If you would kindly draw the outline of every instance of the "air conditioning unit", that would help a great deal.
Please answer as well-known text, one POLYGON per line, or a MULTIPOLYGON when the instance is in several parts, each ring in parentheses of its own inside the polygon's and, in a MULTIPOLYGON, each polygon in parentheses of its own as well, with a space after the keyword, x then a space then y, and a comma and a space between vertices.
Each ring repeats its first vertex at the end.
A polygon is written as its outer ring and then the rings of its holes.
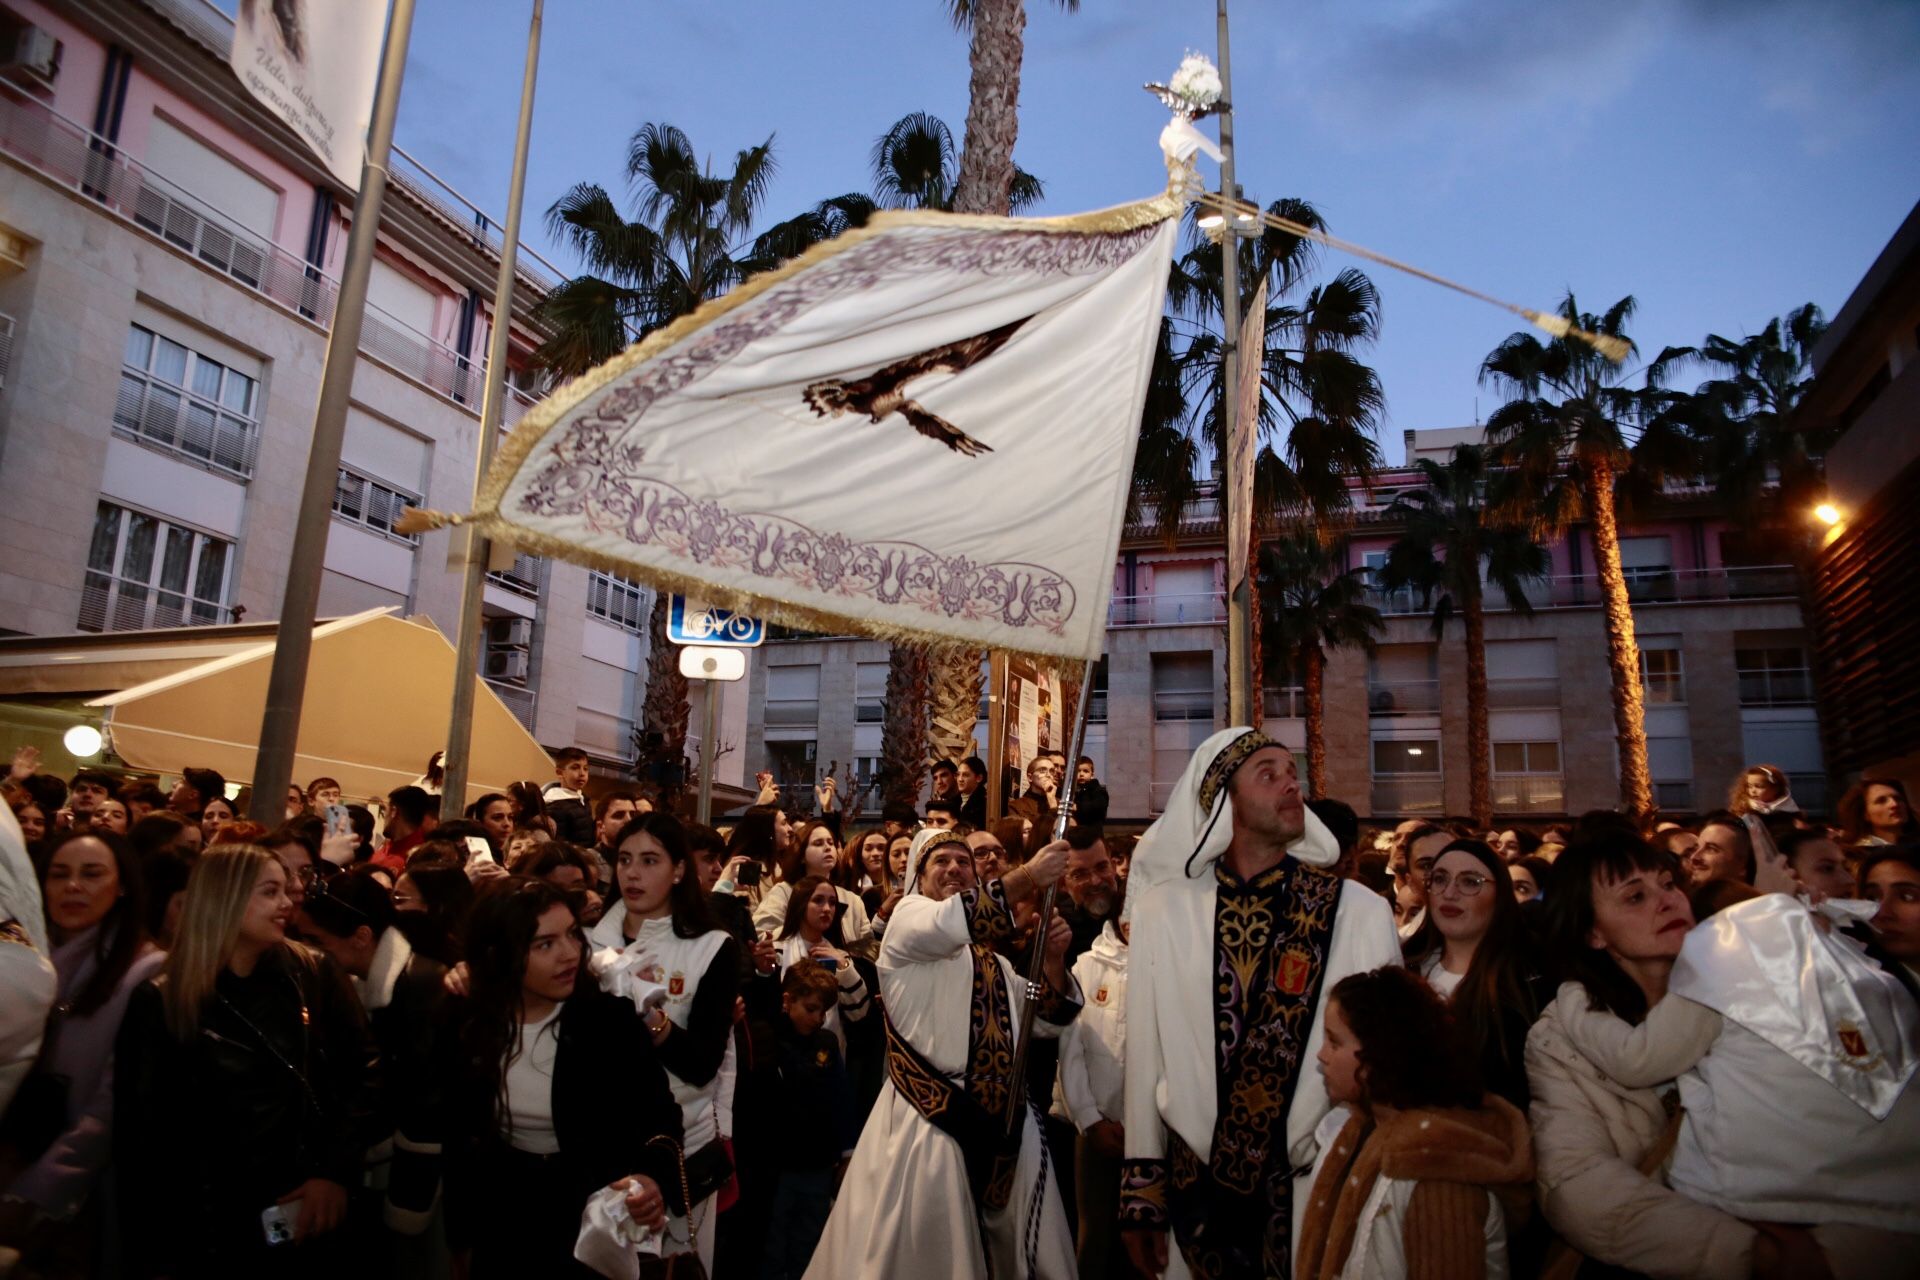
POLYGON ((530 666, 529 655, 526 651, 518 649, 490 650, 485 657, 485 677, 492 680, 524 681, 529 675, 530 666))
POLYGON ((532 621, 526 618, 514 617, 500 617, 489 620, 487 635, 488 646, 499 649, 526 648, 532 643, 532 621))
POLYGON ((0 67, 0 76, 31 88, 51 89, 60 67, 63 49, 62 43, 49 32, 34 26, 22 26, 15 37, 12 49, 0 67))

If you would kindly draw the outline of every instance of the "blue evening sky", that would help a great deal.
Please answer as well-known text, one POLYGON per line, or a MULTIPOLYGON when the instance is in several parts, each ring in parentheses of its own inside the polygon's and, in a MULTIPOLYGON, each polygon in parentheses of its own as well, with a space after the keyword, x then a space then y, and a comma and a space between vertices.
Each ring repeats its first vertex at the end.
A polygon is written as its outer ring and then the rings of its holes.
MULTIPOLYGON (((1833 315, 1920 193, 1920 2, 1883 0, 1234 0, 1232 40, 1239 179, 1250 199, 1301 196, 1319 207, 1335 234, 1523 304, 1550 309, 1570 286, 1588 311, 1633 293, 1641 310, 1631 331, 1647 354, 1717 332, 1734 337, 1810 299, 1833 315)), ((872 140, 903 113, 928 109, 962 133, 967 99, 966 41, 933 0, 553 0, 548 9, 529 181, 527 240, 569 271, 576 265, 545 233, 540 215, 574 181, 596 180, 623 197, 625 142, 643 121, 671 121, 723 167, 738 149, 774 136, 779 170, 765 208, 773 221, 828 195, 868 188, 872 140)), ((1216 53, 1212 0, 1085 0, 1078 16, 1030 0, 1018 160, 1047 184, 1043 212, 1074 212, 1150 195, 1164 182, 1155 140, 1166 114, 1138 85, 1167 77, 1188 47, 1216 53)), ((399 126, 400 144, 491 212, 503 210, 528 5, 522 0, 420 0, 399 126)), ((1397 461, 1403 430, 1468 424, 1497 403, 1475 380, 1479 360, 1519 323, 1505 313, 1386 270, 1368 268, 1383 296, 1384 332, 1372 356, 1388 395, 1384 451, 1397 461)))

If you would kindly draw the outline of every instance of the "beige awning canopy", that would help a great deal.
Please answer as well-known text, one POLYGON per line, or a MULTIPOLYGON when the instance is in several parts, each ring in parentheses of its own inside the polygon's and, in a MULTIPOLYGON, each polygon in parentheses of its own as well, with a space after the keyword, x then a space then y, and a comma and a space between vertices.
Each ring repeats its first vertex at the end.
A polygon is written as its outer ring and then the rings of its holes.
MULTIPOLYGON (((351 799, 379 796, 418 779, 432 753, 443 748, 449 718, 456 654, 432 624, 393 617, 390 609, 377 609, 315 628, 294 771, 296 782, 331 775, 351 799)), ((212 767, 231 781, 251 781, 274 644, 269 640, 88 702, 101 709, 112 751, 133 768, 176 774, 184 766, 212 767)), ((467 801, 520 780, 551 778, 551 757, 477 674, 467 801)))

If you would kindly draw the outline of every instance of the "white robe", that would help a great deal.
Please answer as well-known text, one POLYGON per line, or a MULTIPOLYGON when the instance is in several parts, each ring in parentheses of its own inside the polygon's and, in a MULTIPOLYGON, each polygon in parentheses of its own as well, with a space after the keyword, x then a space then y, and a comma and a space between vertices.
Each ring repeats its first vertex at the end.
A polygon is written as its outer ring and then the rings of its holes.
MULTIPOLYGON (((808 1280, 850 1280, 857 1277, 909 1277, 913 1280, 982 1280, 989 1272, 959 1144, 922 1117, 887 1081, 861 1135, 824 1232, 807 1271, 808 1280)), ((940 902, 910 894, 895 908, 878 961, 883 1003, 897 1030, 937 1069, 956 1074, 966 1069, 973 984, 969 929, 963 900, 957 895, 940 902)), ((1010 1204, 986 1217, 995 1280, 1026 1279, 1025 1244, 1034 1189, 1042 1176, 1043 1138, 1028 1110, 1010 1204)), ((1042 1192, 1036 1275, 1045 1280, 1069 1280, 1076 1275, 1074 1244, 1050 1168, 1042 1192)), ((1024 982, 1007 959, 997 958, 1008 986, 1016 1031, 1021 1017, 1024 982)), ((1051 1033, 1050 1023, 1035 1021, 1035 1034, 1051 1033)))
MULTIPOLYGON (((1218 1110, 1213 982, 1217 886, 1210 874, 1204 882, 1180 880, 1155 886, 1138 903, 1133 912, 1128 984, 1125 1134, 1127 1160, 1167 1158, 1166 1129, 1173 1129, 1202 1162, 1208 1159, 1218 1110)), ((1287 1119, 1288 1158, 1296 1169, 1308 1165, 1317 1153, 1314 1132, 1331 1107, 1316 1058, 1324 1038, 1325 1005, 1332 988, 1342 977, 1401 962, 1399 942, 1387 900, 1356 881, 1342 883, 1323 977, 1309 1036, 1303 1048, 1287 1119)), ((1311 1178, 1294 1180, 1292 1235, 1296 1245, 1311 1178)), ((1176 1241, 1169 1239, 1169 1278, 1189 1276, 1176 1241)))

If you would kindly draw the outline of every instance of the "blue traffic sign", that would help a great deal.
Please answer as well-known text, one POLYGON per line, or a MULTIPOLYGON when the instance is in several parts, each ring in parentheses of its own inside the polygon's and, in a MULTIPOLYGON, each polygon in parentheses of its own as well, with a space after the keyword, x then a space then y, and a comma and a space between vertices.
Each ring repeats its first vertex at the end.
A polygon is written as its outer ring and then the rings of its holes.
POLYGON ((668 639, 675 644, 729 647, 758 647, 765 640, 765 622, 730 610, 709 607, 703 602, 674 593, 669 600, 668 639))

